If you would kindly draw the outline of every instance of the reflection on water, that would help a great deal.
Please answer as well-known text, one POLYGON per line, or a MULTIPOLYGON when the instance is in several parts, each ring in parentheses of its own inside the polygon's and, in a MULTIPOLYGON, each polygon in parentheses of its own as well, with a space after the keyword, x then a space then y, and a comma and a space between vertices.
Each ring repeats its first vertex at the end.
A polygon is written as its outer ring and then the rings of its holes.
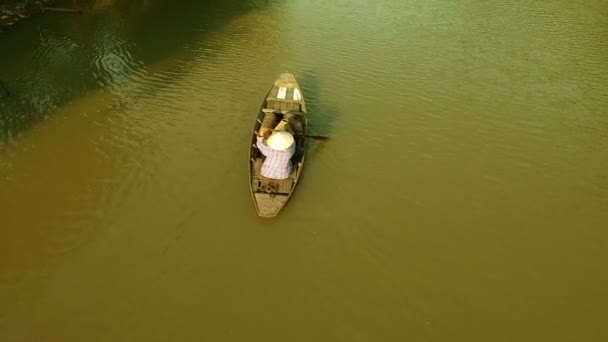
POLYGON ((383 1, 331 3, 299 0, 206 2, 186 5, 163 1, 91 1, 92 9, 81 16, 41 16, 0 38, 0 46, 12 47, 0 60, 0 75, 15 95, 0 97, 0 336, 3 341, 62 340, 286 340, 455 340, 604 340, 601 327, 608 281, 603 271, 608 237, 601 228, 608 217, 607 132, 605 43, 600 39, 606 16, 592 6, 558 0, 550 4, 505 4, 383 1), (330 134, 328 142, 311 142, 307 166, 297 192, 279 217, 271 221, 257 218, 247 190, 246 146, 257 108, 272 80, 285 70, 295 74, 303 88, 315 134, 330 134))

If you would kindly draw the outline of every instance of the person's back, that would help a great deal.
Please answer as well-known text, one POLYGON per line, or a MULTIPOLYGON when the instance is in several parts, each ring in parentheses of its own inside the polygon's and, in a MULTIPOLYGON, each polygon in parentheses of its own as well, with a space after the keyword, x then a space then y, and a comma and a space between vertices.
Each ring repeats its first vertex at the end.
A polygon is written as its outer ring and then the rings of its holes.
POLYGON ((291 134, 285 131, 274 131, 268 139, 268 145, 264 144, 264 136, 258 136, 257 141, 257 145, 261 153, 266 157, 261 169, 261 175, 268 178, 275 179, 285 179, 289 177, 292 171, 292 166, 291 159, 296 150, 295 140, 291 134))

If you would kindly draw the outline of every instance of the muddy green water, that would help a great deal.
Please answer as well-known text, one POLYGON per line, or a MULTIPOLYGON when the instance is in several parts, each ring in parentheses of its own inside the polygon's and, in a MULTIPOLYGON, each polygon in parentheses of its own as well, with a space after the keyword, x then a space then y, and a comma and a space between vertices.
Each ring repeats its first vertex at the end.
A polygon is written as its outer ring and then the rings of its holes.
POLYGON ((608 340, 608 9, 602 0, 521 2, 366 0, 204 1, 157 1, 95 1, 83 15, 51 14, 37 17, 0 36, 0 76, 13 95, 0 98, 0 341, 462 341, 599 342, 608 340), (247 162, 249 134, 257 108, 272 81, 285 70, 295 74, 303 88, 315 133, 330 135, 330 141, 311 144, 302 181, 287 207, 274 220, 257 219, 248 191, 247 162))

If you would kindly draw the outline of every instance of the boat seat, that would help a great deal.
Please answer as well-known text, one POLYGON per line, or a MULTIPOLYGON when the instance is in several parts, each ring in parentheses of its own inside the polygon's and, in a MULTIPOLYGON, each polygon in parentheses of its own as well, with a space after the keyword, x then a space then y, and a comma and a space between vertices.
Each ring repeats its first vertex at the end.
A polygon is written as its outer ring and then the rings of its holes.
POLYGON ((280 193, 288 194, 291 190, 292 186, 294 182, 292 178, 289 178, 285 179, 276 181, 278 186, 277 192, 280 193))
POLYGON ((301 95, 300 90, 292 87, 283 87, 279 86, 273 88, 268 95, 267 100, 267 107, 282 111, 299 111, 300 107, 301 95))
POLYGON ((269 107, 273 108, 278 111, 284 112, 293 111, 300 111, 301 107, 300 108, 300 103, 297 101, 287 101, 278 99, 274 99, 268 98, 267 101, 267 107, 269 107))

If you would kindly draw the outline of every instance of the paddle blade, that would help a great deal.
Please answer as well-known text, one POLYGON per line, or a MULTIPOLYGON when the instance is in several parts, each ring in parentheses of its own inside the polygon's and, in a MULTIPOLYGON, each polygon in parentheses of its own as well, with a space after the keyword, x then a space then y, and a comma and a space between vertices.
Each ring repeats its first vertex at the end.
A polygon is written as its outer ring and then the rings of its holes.
POLYGON ((317 140, 328 140, 329 138, 328 136, 312 135, 306 135, 307 138, 311 138, 317 140))

